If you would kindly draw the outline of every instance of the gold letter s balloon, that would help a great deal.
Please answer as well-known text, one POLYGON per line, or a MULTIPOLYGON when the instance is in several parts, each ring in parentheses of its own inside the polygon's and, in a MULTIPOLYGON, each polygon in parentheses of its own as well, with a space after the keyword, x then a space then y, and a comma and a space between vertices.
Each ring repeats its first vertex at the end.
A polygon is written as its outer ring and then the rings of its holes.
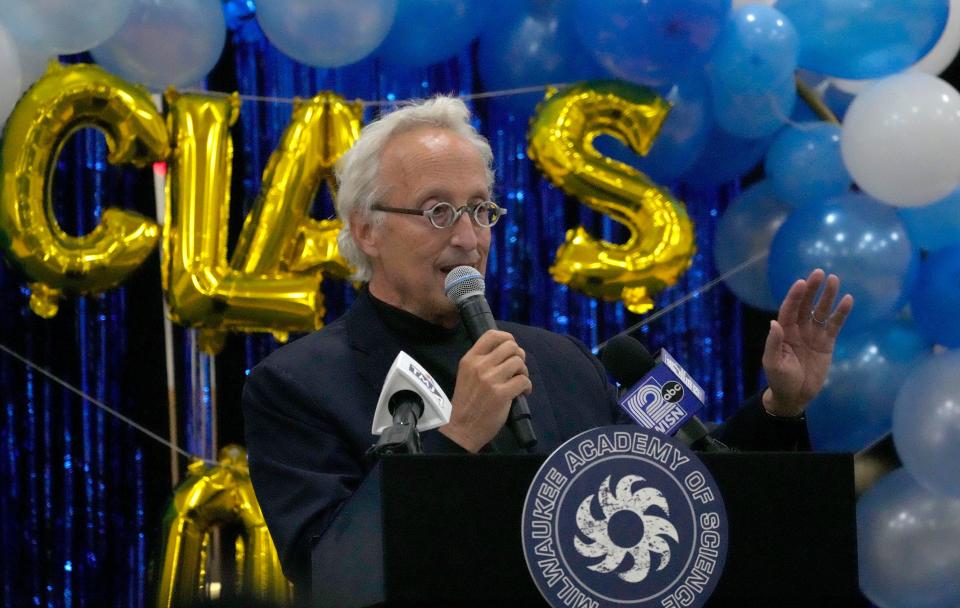
MULTIPOLYGON (((238 119, 239 99, 170 93, 168 97, 168 125, 174 140, 167 180, 167 216, 164 230, 163 281, 172 319, 180 323, 218 333, 226 331, 269 331, 283 340, 289 331, 309 331, 322 327, 323 305, 319 287, 323 269, 342 277, 350 273, 335 247, 339 222, 317 222, 307 217, 314 195, 335 161, 352 145, 359 133, 360 106, 351 106, 328 92, 296 107, 292 119, 265 171, 263 189, 245 221, 232 260, 228 263, 226 250, 232 149, 229 127, 238 119)), ((208 334, 207 344, 217 344, 208 334)))
POLYGON ((235 557, 240 588, 236 596, 265 600, 278 607, 287 605, 291 597, 291 586, 283 575, 276 549, 267 529, 249 477, 246 451, 239 446, 229 445, 220 450, 219 466, 209 466, 202 461, 189 465, 187 477, 176 489, 163 521, 163 561, 158 587, 158 606, 164 608, 197 605, 203 598, 200 591, 205 587, 205 557, 208 535, 213 527, 240 523, 243 529, 237 541, 235 557))
POLYGON ((600 155, 593 146, 594 137, 604 134, 615 137, 643 156, 648 152, 669 111, 669 104, 650 89, 617 81, 596 81, 579 84, 559 93, 551 92, 540 105, 529 129, 529 155, 549 179, 567 193, 579 198, 591 208, 625 225, 630 235, 626 242, 619 245, 595 239, 581 226, 568 231, 550 271, 555 279, 589 295, 612 301, 621 299, 631 312, 642 313, 653 308, 652 296, 678 279, 689 267, 695 248, 693 229, 683 204, 632 167, 600 155))
POLYGON ((104 132, 111 164, 131 163, 139 167, 164 159, 168 149, 168 137, 162 116, 158 113, 146 91, 127 83, 95 66, 79 64, 67 68, 52 66, 46 75, 24 94, 7 121, 2 148, 2 199, 0 203, 0 245, 13 263, 21 268, 31 281, 31 310, 48 319, 56 314, 60 293, 96 293, 118 284, 150 254, 159 236, 159 228, 153 221, 132 212, 109 207, 103 212, 100 224, 88 234, 76 237, 64 233, 55 219, 51 197, 51 187, 58 157, 65 143, 74 132, 86 127, 95 127, 104 132))

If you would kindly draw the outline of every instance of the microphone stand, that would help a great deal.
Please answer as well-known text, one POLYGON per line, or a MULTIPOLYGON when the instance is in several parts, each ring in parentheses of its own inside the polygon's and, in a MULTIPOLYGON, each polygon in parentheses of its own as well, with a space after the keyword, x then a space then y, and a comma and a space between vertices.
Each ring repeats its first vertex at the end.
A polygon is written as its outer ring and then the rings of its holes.
POLYGON ((424 407, 422 398, 413 391, 404 390, 398 392, 391 397, 389 405, 393 420, 393 425, 384 430, 376 444, 367 451, 368 456, 378 457, 387 454, 423 454, 421 438, 417 428, 418 419, 422 415, 424 407))

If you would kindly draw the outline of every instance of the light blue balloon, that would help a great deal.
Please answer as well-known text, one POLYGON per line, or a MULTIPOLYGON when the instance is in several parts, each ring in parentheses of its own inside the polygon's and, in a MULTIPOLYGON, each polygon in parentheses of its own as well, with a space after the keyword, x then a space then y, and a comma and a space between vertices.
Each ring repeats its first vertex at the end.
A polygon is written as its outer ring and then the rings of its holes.
POLYGON ((371 53, 385 38, 393 23, 397 7, 397 0, 290 0, 257 0, 257 19, 265 35, 281 52, 306 65, 329 68, 338 67, 357 62, 371 53))
POLYGON ((779 82, 792 77, 797 67, 799 41, 795 30, 787 18, 776 9, 763 5, 747 5, 733 12, 726 22, 708 63, 708 68, 716 79, 720 80, 732 90, 745 91, 761 91, 767 88, 769 82, 779 82))
POLYGON ((931 352, 931 345, 918 331, 914 324, 908 321, 900 320, 891 322, 883 322, 861 333, 848 333, 847 328, 843 330, 836 343, 828 378, 822 390, 807 408, 806 412, 812 445, 818 451, 854 452, 860 450, 891 430, 894 405, 897 393, 912 368, 931 352))
POLYGON ((732 87, 711 71, 710 78, 714 117, 717 125, 725 131, 737 137, 754 139, 771 136, 788 123, 797 99, 794 77, 791 75, 780 81, 766 84, 766 88, 742 90, 732 87))
POLYGON ((680 76, 704 65, 731 7, 731 0, 602 0, 575 0, 577 31, 585 46, 607 70, 623 79, 650 85, 660 85, 673 82, 680 76))
POLYGON ((708 135, 704 150, 693 166, 680 177, 680 182, 695 187, 712 187, 729 182, 743 175, 757 165, 769 146, 772 138, 746 139, 733 136, 714 126, 708 135))
POLYGON ((777 310, 779 303, 773 298, 767 276, 767 258, 774 235, 792 210, 790 206, 778 199, 766 180, 753 185, 737 197, 724 211, 718 223, 714 244, 714 260, 718 273, 725 274, 742 264, 759 256, 764 256, 723 281, 739 299, 756 308, 772 311, 777 310))
POLYGON ((960 323, 956 317, 960 308, 960 244, 936 250, 929 254, 920 262, 917 282, 910 299, 911 310, 921 332, 931 341, 950 348, 960 347, 960 323))
POLYGON ((790 126, 780 131, 773 141, 765 159, 765 173, 777 195, 784 201, 796 207, 811 201, 821 200, 845 193, 850 187, 852 180, 842 160, 840 148, 840 126, 824 122, 810 122, 790 126))
POLYGON ((817 267, 839 276, 842 290, 855 296, 855 304, 844 331, 857 332, 881 320, 892 318, 902 307, 915 279, 917 254, 895 209, 861 193, 850 193, 822 201, 812 202, 794 211, 787 219, 774 239, 769 260, 770 284, 775 298, 782 298, 796 279, 805 277, 817 267))
POLYGON ((893 415, 893 435, 898 454, 911 475, 923 486, 931 491, 950 495, 960 499, 960 351, 949 351, 929 358, 909 375, 898 393, 893 415))
POLYGON ((944 29, 948 14, 949 0, 872 0, 864 2, 829 0, 778 0, 776 7, 791 20, 799 35, 801 43, 799 66, 836 77, 859 79, 881 77, 899 72, 921 59, 936 43, 944 29))
MULTIPOLYGON (((558 83, 568 83, 605 76, 605 72, 582 46, 574 34, 572 24, 565 23, 564 14, 542 12, 517 14, 503 25, 488 29, 479 36, 477 65, 484 89, 489 91, 558 83)), ((497 105, 527 116, 531 114, 536 105, 544 96, 543 89, 531 93, 511 95, 495 98, 497 105)))
POLYGON ((861 497, 857 505, 858 553, 860 588, 873 603, 882 608, 946 608, 960 605, 960 523, 960 500, 931 493, 919 485, 905 469, 898 469, 882 478, 861 497))
POLYGON ((134 0, 133 6, 126 20, 117 33, 102 45, 92 49, 91 53, 97 62, 109 71, 126 79, 160 89, 170 86, 183 86, 202 80, 216 64, 222 52, 226 35, 226 24, 219 0, 134 0))
POLYGON ((674 84, 655 88, 659 94, 671 103, 671 109, 646 156, 638 156, 613 137, 600 137, 593 142, 600 153, 631 165, 648 176, 654 181, 662 184, 674 182, 693 166, 706 147, 712 124, 710 113, 708 92, 702 78, 686 77, 674 84))
POLYGON ((25 46, 47 54, 67 54, 85 51, 102 43, 112 36, 124 22, 133 4, 133 0, 97 0, 93 2, 73 0, 0 0, 0 15, 6 28, 16 40, 25 46))
POLYGON ((933 251, 940 248, 960 244, 960 188, 943 199, 928 205, 917 207, 909 207, 899 208, 899 213, 913 242, 919 247, 928 251, 933 251))
POLYGON ((490 0, 401 0, 398 4, 394 23, 387 36, 376 51, 376 55, 388 63, 415 67, 426 66, 448 59, 467 46, 483 26, 478 21, 482 6, 490 0))

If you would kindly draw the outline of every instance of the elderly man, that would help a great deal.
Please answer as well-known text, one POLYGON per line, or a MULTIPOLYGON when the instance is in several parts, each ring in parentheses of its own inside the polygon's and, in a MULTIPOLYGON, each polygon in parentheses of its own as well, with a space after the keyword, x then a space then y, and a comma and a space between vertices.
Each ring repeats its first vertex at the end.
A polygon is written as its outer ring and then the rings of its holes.
MULTIPOLYGON (((516 451, 517 445, 504 425, 513 398, 526 393, 540 452, 548 452, 581 431, 621 420, 614 390, 597 360, 577 340, 520 324, 502 323, 471 344, 457 310, 444 294, 445 275, 462 264, 485 273, 493 226, 505 211, 490 200, 493 179, 491 147, 469 124, 469 112, 460 100, 441 97, 394 111, 367 126, 337 167, 339 186, 337 209, 344 226, 340 236, 341 253, 357 268, 356 278, 365 284, 350 310, 327 327, 278 350, 254 368, 244 389, 243 404, 251 473, 256 492, 288 576, 296 582, 306 581, 310 549, 369 470, 363 456, 373 441, 371 422, 384 377, 399 350, 404 350, 427 368, 449 396, 453 407, 450 423, 422 436, 425 452, 516 451)), ((803 409, 822 387, 830 363, 834 342, 853 304, 848 294, 833 308, 840 281, 831 275, 818 302, 815 297, 825 279, 822 270, 794 283, 770 329, 763 360, 770 387, 750 402, 721 430, 721 438, 743 449, 798 449, 807 443, 803 409)))

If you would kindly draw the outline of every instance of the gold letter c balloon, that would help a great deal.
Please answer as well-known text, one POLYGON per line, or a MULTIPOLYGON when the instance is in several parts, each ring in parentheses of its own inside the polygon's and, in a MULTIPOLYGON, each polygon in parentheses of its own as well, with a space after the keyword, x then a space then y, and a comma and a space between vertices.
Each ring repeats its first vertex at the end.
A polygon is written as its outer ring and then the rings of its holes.
POLYGON ((93 65, 75 65, 65 69, 54 64, 17 104, 6 124, 2 147, 2 199, 0 203, 0 245, 12 262, 21 268, 31 281, 31 310, 47 319, 57 313, 59 296, 63 292, 82 294, 102 291, 119 283, 153 251, 159 235, 159 228, 153 221, 133 212, 110 208, 103 212, 100 224, 88 234, 77 237, 66 234, 56 221, 52 207, 51 187, 58 157, 65 143, 74 132, 86 127, 95 127, 103 131, 109 150, 109 162, 113 164, 131 163, 139 167, 164 159, 168 150, 168 137, 164 121, 145 90, 131 85, 93 65))
POLYGON ((669 104, 650 89, 618 81, 593 81, 574 86, 559 93, 551 92, 540 105, 529 129, 529 155, 552 182, 569 194, 578 197, 591 208, 623 224, 629 231, 629 239, 620 245, 594 239, 582 226, 569 230, 550 271, 555 279, 589 295, 611 301, 620 300, 634 313, 643 313, 653 308, 652 295, 673 284, 689 268, 695 248, 693 229, 684 205, 632 167, 600 155, 592 143, 601 133, 615 137, 643 156, 648 152, 669 111, 669 104))

